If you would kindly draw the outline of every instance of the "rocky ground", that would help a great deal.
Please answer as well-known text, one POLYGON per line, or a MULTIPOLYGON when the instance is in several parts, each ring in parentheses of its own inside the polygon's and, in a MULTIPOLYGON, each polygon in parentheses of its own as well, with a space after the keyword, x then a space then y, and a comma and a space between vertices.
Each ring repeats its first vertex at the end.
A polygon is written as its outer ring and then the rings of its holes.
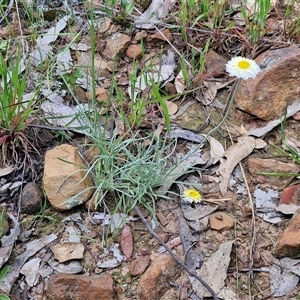
MULTIPOLYGON (((113 16, 103 15, 103 2, 96 3, 95 52, 94 62, 97 72, 96 98, 99 103, 99 114, 108 116, 112 126, 108 131, 108 136, 125 136, 129 139, 138 131, 141 144, 145 142, 150 149, 149 134, 166 139, 174 148, 168 158, 168 164, 179 167, 170 175, 174 183, 161 182, 162 188, 168 198, 159 197, 155 201, 155 215, 140 204, 127 211, 116 209, 119 202, 115 194, 107 194, 100 206, 95 207, 95 178, 86 171, 100 151, 89 146, 87 129, 62 115, 74 116, 80 104, 89 104, 92 98, 91 77, 90 69, 92 56, 88 24, 90 7, 88 1, 83 3, 62 4, 58 10, 44 9, 43 16, 47 20, 40 29, 38 42, 30 44, 26 56, 31 63, 27 90, 29 94, 37 85, 37 80, 42 81, 37 108, 26 124, 27 148, 17 139, 2 147, 0 173, 0 198, 2 217, 0 267, 9 266, 9 271, 0 283, 0 290, 12 299, 106 299, 233 299, 299 299, 300 216, 298 212, 300 189, 298 176, 300 145, 299 130, 300 110, 299 89, 300 51, 296 36, 284 34, 282 26, 285 3, 277 3, 271 10, 266 23, 266 33, 255 43, 251 43, 244 24, 235 25, 227 32, 210 28, 200 22, 194 31, 189 32, 190 43, 184 42, 180 30, 167 25, 177 24, 176 13, 180 3, 174 4, 154 28, 136 18, 123 20, 119 11, 113 16), (254 79, 243 80, 226 123, 202 145, 203 135, 218 124, 222 118, 235 80, 225 73, 225 63, 236 54, 254 58, 263 71, 254 79), (128 88, 134 68, 154 74, 163 69, 160 89, 165 97, 172 127, 168 134, 162 107, 156 102, 151 102, 149 84, 139 85, 139 93, 130 94, 128 88), (195 50, 198 61, 209 37, 211 41, 205 57, 205 69, 192 77, 190 83, 186 83, 181 73, 180 54, 189 61, 188 57, 195 50), (119 118, 121 109, 130 117, 133 102, 140 97, 150 103, 144 107, 142 120, 129 132, 119 118), (202 203, 190 204, 183 201, 182 192, 188 185, 197 188, 202 194, 202 203), (124 92, 124 102, 117 104, 111 100, 114 83, 124 92), (69 88, 58 74, 64 70, 69 88), (211 290, 204 288, 201 280, 207 283, 211 290), (44 50, 49 56, 37 55, 44 50)), ((12 31, 3 24, 0 34, 3 40, 11 38, 14 47, 33 31, 22 5, 18 12, 14 6, 8 13, 12 31)), ((122 162, 124 153, 119 153, 122 162)), ((232 16, 230 21, 238 22, 232 16)))

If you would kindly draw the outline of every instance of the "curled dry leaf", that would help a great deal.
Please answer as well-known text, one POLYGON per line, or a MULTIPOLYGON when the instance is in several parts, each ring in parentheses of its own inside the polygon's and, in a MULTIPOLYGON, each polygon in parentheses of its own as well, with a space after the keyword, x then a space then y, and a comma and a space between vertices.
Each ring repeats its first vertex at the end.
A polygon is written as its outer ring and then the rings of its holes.
POLYGON ((182 94, 184 91, 186 87, 185 85, 185 81, 184 79, 182 70, 181 70, 176 77, 174 81, 174 83, 176 90, 178 94, 182 94))
POLYGON ((203 99, 201 99, 201 101, 204 105, 208 105, 212 103, 214 100, 216 96, 218 88, 217 85, 217 83, 213 81, 203 81, 203 83, 206 87, 207 88, 203 90, 203 99))
POLYGON ((159 24, 162 20, 167 14, 175 1, 173 0, 154 0, 150 5, 146 11, 135 20, 135 27, 140 28, 146 29, 155 28, 154 24, 159 24))
POLYGON ((161 62, 161 65, 157 65, 153 66, 151 70, 143 73, 135 79, 131 80, 128 89, 128 93, 132 100, 136 101, 138 94, 145 90, 154 83, 162 82, 162 83, 170 81, 173 78, 174 74, 173 72, 176 66, 175 62, 174 53, 169 50, 167 55, 163 55, 161 62), (134 89, 132 93, 133 87, 134 89))
POLYGON ((176 103, 175 105, 175 103, 170 101, 166 101, 166 107, 167 105, 169 115, 173 115, 178 111, 178 107, 176 103))
POLYGON ((252 152, 255 147, 255 138, 248 136, 243 136, 238 139, 238 143, 233 145, 228 148, 224 154, 227 160, 222 161, 219 167, 218 172, 220 176, 220 182, 219 187, 222 195, 224 196, 226 193, 228 184, 231 174, 235 167, 241 160, 245 158, 252 152))
POLYGON ((250 129, 247 134, 250 135, 257 137, 261 137, 265 135, 265 134, 269 132, 278 125, 282 123, 284 121, 285 117, 286 119, 292 116, 297 113, 300 109, 300 99, 296 100, 292 103, 292 104, 287 107, 287 110, 286 115, 281 117, 281 118, 268 122, 266 126, 259 128, 250 129))
MULTIPOLYGON (((181 244, 181 240, 180 237, 177 237, 173 239, 167 243, 165 244, 167 245, 169 249, 174 249, 172 248, 176 247, 181 244)), ((164 253, 166 250, 167 249, 163 246, 162 246, 158 249, 158 253, 164 253)))
POLYGON ((15 169, 11 167, 7 167, 5 168, 0 168, 0 177, 5 176, 13 172, 15 169))
POLYGON ((128 225, 124 227, 122 231, 120 243, 122 252, 126 257, 128 259, 132 256, 133 252, 133 237, 131 228, 128 225))
POLYGON ((210 144, 210 155, 213 160, 213 164, 217 163, 224 155, 225 150, 224 149, 223 145, 215 139, 213 137, 209 136, 207 139, 210 144))
MULTIPOLYGON (((225 285, 225 281, 227 277, 227 271, 230 260, 230 256, 232 248, 233 241, 229 241, 220 245, 219 249, 214 253, 205 261, 200 270, 196 272, 203 280, 210 284, 211 287, 217 295, 225 285)), ((197 280, 193 277, 190 277, 193 289, 200 298, 203 299, 203 297, 208 297, 211 295, 204 286, 197 280)))

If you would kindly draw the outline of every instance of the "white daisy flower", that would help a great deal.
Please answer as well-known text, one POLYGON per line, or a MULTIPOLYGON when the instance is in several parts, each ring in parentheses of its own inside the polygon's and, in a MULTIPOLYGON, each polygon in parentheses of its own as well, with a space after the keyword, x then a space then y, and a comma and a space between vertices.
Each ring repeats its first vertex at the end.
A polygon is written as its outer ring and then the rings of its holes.
POLYGON ((261 70, 258 64, 253 60, 238 56, 231 59, 226 65, 226 72, 228 72, 230 76, 235 76, 238 78, 247 79, 251 78, 255 78, 261 70))
POLYGON ((183 192, 182 199, 187 202, 193 203, 197 203, 201 202, 202 196, 197 190, 193 189, 188 189, 183 192))

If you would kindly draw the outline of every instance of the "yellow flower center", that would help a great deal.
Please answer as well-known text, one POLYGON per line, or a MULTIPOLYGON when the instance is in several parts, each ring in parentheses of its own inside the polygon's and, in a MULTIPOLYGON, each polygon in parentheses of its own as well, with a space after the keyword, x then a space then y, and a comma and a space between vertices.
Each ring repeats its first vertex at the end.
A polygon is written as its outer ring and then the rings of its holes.
POLYGON ((189 190, 188 192, 188 196, 194 198, 200 198, 200 195, 198 191, 194 190, 189 190))
POLYGON ((238 64, 239 68, 244 69, 248 69, 250 67, 250 63, 246 61, 242 61, 238 62, 238 64))

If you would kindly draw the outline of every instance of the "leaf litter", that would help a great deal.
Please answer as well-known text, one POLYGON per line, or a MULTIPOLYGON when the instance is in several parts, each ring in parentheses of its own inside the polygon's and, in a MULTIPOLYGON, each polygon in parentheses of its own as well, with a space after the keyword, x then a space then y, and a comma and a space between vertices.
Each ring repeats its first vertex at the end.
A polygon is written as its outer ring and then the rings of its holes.
MULTIPOLYGON (((229 146, 226 151, 223 145, 215 138, 209 136, 210 154, 207 158, 201 147, 188 145, 188 153, 175 154, 174 163, 181 162, 168 179, 169 183, 161 186, 166 194, 170 190, 174 181, 178 180, 181 174, 189 170, 197 171, 211 160, 211 173, 220 172, 220 191, 224 196, 228 191, 228 184, 233 189, 238 186, 232 179, 238 163, 242 161, 257 148, 262 148, 266 144, 256 145, 260 140, 245 136, 238 139, 237 146, 229 146), (220 166, 212 166, 220 161, 220 166)), ((102 215, 95 213, 93 217, 94 221, 104 225, 114 224, 110 232, 116 231, 119 227, 123 227, 120 242, 103 248, 103 252, 96 264, 99 268, 110 269, 119 266, 127 259, 132 256, 134 243, 130 226, 124 225, 124 221, 133 223, 137 220, 124 214, 106 214, 102 215)), ((15 273, 6 278, 15 278, 8 283, 10 288, 15 280, 18 272, 25 274, 27 285, 34 286, 39 275, 44 272, 45 276, 53 271, 67 273, 78 273, 83 272, 83 268, 79 261, 60 264, 66 261, 63 257, 56 260, 52 258, 48 260, 48 264, 53 270, 40 269, 42 262, 39 258, 28 259, 44 247, 56 240, 56 235, 50 235, 48 240, 43 241, 43 247, 36 241, 37 245, 30 256, 25 250, 27 254, 16 259, 19 263, 15 273)), ((233 241, 220 243, 218 249, 205 260, 203 266, 197 272, 209 282, 215 282, 213 288, 220 298, 227 299, 237 299, 234 292, 229 288, 224 288, 228 270, 233 241), (222 267, 216 271, 216 266, 222 267)), ((198 261, 198 267, 203 260, 193 249, 187 250, 191 245, 187 245, 187 240, 195 244, 198 240, 193 237, 194 231, 203 230, 209 223, 207 218, 214 210, 221 209, 219 205, 204 205, 198 206, 182 206, 182 214, 188 225, 186 232, 189 237, 186 241, 177 237, 171 242, 176 251, 181 242, 185 243, 186 255, 194 258, 193 262, 198 261)), ((298 260, 288 262, 283 259, 275 262, 272 266, 270 273, 271 289, 274 296, 279 297, 284 296, 295 288, 299 272, 296 265, 298 260), (284 274, 279 277, 279 273, 284 274), (280 266, 279 270, 276 266, 280 266)), ((166 63, 163 63, 155 68, 145 76, 138 77, 139 84, 134 85, 135 92, 132 100, 136 99, 141 90, 145 90, 147 82, 164 83, 175 80, 177 93, 182 93, 187 88, 181 77, 175 77, 175 68, 174 53, 168 52, 166 63)), ((44 111, 46 112, 48 122, 60 126, 77 129, 82 133, 87 133, 80 129, 84 124, 84 120, 80 121, 77 117, 82 107, 72 107, 64 105, 63 98, 56 93, 44 111), (51 118, 56 119, 69 117, 65 123, 52 123, 51 118), (50 108, 51 105, 63 108, 57 112, 50 108)), ((53 48, 51 44, 57 40, 61 31, 65 29, 69 16, 59 20, 37 43, 37 47, 30 56, 33 64, 38 65, 44 62, 47 56, 52 55, 53 48)), ((159 24, 172 6, 172 1, 153 1, 146 15, 137 19, 135 27, 144 28, 156 27, 152 24, 159 24)), ((84 247, 79 236, 82 231, 88 233, 89 229, 83 230, 86 226, 82 220, 75 218, 65 222, 74 222, 75 226, 68 225, 65 229, 71 239, 67 242, 60 241, 56 250, 57 255, 74 250, 73 246, 80 247, 80 254, 84 247), (76 228, 80 228, 79 232, 76 228)), ((173 139, 181 139, 202 145, 203 139, 200 133, 180 128, 173 128, 169 137, 173 139)), ((203 97, 202 102, 206 105, 215 105, 217 101, 216 96, 220 86, 217 81, 204 81, 203 97)), ((68 73, 72 67, 73 60, 67 48, 58 54, 56 74, 68 73)), ((265 198, 264 191, 256 189, 256 207, 258 211, 257 215, 264 218, 265 209, 280 210, 281 208, 269 203, 265 198)), ((260 137, 268 133, 276 126, 282 122, 282 119, 270 122, 264 127, 258 129, 248 130, 248 135, 260 137)), ((194 102, 193 100, 188 104, 170 106, 169 110, 175 119, 194 102)), ((203 288, 198 281, 191 277, 194 292, 200 297, 205 296, 210 296, 203 288)), ((15 242, 19 235, 17 223, 8 236, 15 242)), ((296 104, 288 107, 287 117, 293 116, 297 111, 296 104)), ((88 51, 88 45, 80 43, 72 48, 81 51, 88 51)), ((82 87, 89 89, 87 85, 89 81, 88 74, 80 82, 82 87)), ((3 236, 1 252, 9 240, 3 236)), ((10 258, 12 247, 1 257, 10 258)), ((197 172, 199 179, 197 186, 201 186, 201 172, 197 172)), ((290 215, 296 211, 290 206, 287 211, 290 215)), ((4 170, 3 177, 10 174, 4 170)), ((69 259, 80 259, 81 255, 69 259)), ((188 180, 183 183, 190 184, 188 180)), ((176 185, 180 190, 180 184, 176 185)), ((15 268, 14 262, 11 266, 15 268)), ((285 219, 281 216, 281 221, 285 219)), ((52 245, 51 249, 56 249, 52 245)))

